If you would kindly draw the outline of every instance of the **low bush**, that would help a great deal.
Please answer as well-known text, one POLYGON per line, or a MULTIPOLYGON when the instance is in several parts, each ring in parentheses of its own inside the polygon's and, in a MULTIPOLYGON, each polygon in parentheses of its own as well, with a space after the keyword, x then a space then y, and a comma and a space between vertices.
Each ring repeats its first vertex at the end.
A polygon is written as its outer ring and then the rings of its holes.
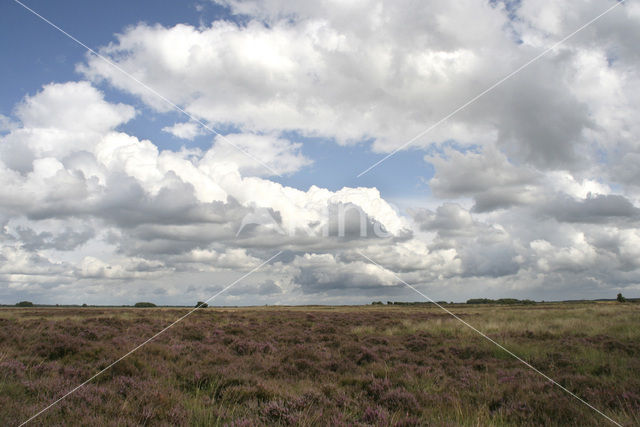
POLYGON ((139 308, 150 308, 155 307, 157 306, 153 303, 149 302, 138 302, 136 303, 135 303, 134 307, 139 308))
POLYGON ((28 301, 23 301, 16 303, 16 306, 19 307, 34 307, 34 305, 32 302, 28 301))

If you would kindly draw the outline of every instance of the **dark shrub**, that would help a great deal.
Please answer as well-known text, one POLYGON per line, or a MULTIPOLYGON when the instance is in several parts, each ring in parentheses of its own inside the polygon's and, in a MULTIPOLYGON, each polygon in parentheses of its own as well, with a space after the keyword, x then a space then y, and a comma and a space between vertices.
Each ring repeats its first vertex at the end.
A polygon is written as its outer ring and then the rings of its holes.
POLYGON ((374 353, 369 349, 367 347, 354 345, 347 345, 341 350, 345 357, 359 365, 367 364, 375 361, 378 359, 375 353, 374 353))
POLYGON ((23 301, 16 303, 16 306, 19 307, 32 307, 35 305, 32 302, 28 301, 23 301))
POLYGON ((157 306, 153 303, 149 302, 137 302, 134 306, 134 307, 139 308, 148 308, 155 307, 157 306))
POLYGON ((268 421, 273 422, 278 422, 282 423, 286 425, 295 424, 298 418, 291 414, 289 409, 283 402, 279 401, 274 401, 266 405, 263 409, 263 415, 268 421))
POLYGON ((23 363, 19 361, 15 360, 6 360, 1 362, 0 363, 0 377, 15 378, 22 378, 26 369, 23 363))
POLYGON ((362 417, 362 421, 374 425, 389 425, 389 415, 387 411, 383 408, 379 406, 374 407, 367 407, 364 412, 362 417))
POLYGON ((207 303, 202 301, 198 301, 195 307, 202 308, 207 308, 208 306, 208 304, 207 303))
POLYGON ((493 300, 485 298, 478 298, 474 299, 470 299, 465 302, 468 304, 488 304, 494 302, 493 300))
POLYGON ((53 360, 59 359, 69 355, 77 353, 82 347, 82 341, 79 339, 73 336, 61 334, 56 334, 53 336, 44 337, 36 347, 36 354, 43 357, 53 360))
POLYGON ((391 388, 391 383, 387 378, 381 379, 376 378, 369 383, 365 385, 365 389, 367 392, 373 399, 378 400, 391 388))
POLYGON ((421 336, 409 336, 404 344, 407 349, 414 352, 422 352, 428 349, 431 343, 427 337, 421 336))
POLYGON ((187 327, 182 333, 182 339, 192 341, 202 341, 205 337, 205 333, 203 330, 193 327, 187 327))
POLYGON ((231 386, 225 389, 223 393, 220 393, 230 402, 235 402, 240 403, 253 400, 262 402, 266 402, 276 397, 275 393, 268 389, 263 384, 259 383, 255 385, 243 385, 231 386))
POLYGON ((377 360, 377 357, 375 353, 374 353, 369 349, 365 347, 362 347, 360 353, 357 358, 356 363, 359 365, 361 365, 373 362, 377 360))
POLYGON ((626 298, 620 293, 618 293, 617 296, 617 301, 621 303, 626 302, 626 298))
POLYGON ((303 392, 303 394, 297 398, 293 399, 290 403, 291 407, 297 410, 303 410, 315 407, 326 406, 329 402, 324 395, 314 390, 303 392))
POLYGON ((233 341, 231 347, 237 355, 249 355, 255 353, 259 349, 259 345, 254 341, 240 338, 233 341))
POLYGON ((395 410, 402 410, 413 411, 418 407, 418 403, 414 395, 409 392, 403 388, 396 388, 386 392, 379 401, 390 409, 395 410))
MULTIPOLYGON (((193 392, 199 390, 205 389, 211 385, 215 380, 215 378, 213 374, 205 372, 199 370, 195 370, 195 371, 187 373, 182 373, 180 374, 182 385, 184 390, 193 392)), ((227 385, 220 383, 218 389, 215 391, 218 393, 222 393, 227 385)))

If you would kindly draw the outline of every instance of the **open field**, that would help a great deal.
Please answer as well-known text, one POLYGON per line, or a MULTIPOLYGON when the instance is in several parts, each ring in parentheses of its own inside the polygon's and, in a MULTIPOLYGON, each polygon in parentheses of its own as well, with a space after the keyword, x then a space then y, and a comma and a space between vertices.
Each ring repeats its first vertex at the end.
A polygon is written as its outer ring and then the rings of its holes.
MULTIPOLYGON (((426 306, 374 306, 366 307, 278 307, 199 310, 35 420, 38 425, 283 425, 608 425, 605 419, 437 308, 426 306)), ((623 425, 640 425, 640 305, 612 303, 505 306, 455 305, 450 309, 623 425)), ((0 425, 17 425, 185 313, 186 309, 29 308, 0 310, 0 425)))

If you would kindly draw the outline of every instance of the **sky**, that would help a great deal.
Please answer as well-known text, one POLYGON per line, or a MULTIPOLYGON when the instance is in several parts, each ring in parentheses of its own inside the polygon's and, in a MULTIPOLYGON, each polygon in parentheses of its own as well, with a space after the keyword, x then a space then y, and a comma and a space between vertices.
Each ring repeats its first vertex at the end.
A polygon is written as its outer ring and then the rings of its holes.
POLYGON ((87 46, 83 47, 15 1, 1 2, 0 6, 0 304, 23 300, 56 304, 130 304, 141 300, 177 306, 205 300, 234 282, 211 305, 340 304, 422 300, 404 281, 436 301, 513 297, 540 300, 640 297, 640 76, 640 5, 635 1, 585 0, 568 5, 558 1, 343 1, 228 0, 105 2, 24 0, 23 4, 87 46))

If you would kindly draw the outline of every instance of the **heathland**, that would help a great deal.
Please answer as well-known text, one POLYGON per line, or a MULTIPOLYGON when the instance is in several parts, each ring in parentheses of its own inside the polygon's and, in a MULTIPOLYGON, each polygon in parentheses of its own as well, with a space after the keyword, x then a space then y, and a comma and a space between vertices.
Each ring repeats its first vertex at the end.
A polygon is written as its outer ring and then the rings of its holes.
MULTIPOLYGON (((372 306, 363 307, 301 307, 205 308, 197 311, 35 419, 34 425, 363 425, 607 425, 604 417, 435 306, 372 306)), ((640 425, 640 304, 601 302, 516 305, 448 305, 450 310, 622 425, 640 425)), ((187 312, 187 308, 86 308, 0 308, 0 425, 18 425, 187 312)))

